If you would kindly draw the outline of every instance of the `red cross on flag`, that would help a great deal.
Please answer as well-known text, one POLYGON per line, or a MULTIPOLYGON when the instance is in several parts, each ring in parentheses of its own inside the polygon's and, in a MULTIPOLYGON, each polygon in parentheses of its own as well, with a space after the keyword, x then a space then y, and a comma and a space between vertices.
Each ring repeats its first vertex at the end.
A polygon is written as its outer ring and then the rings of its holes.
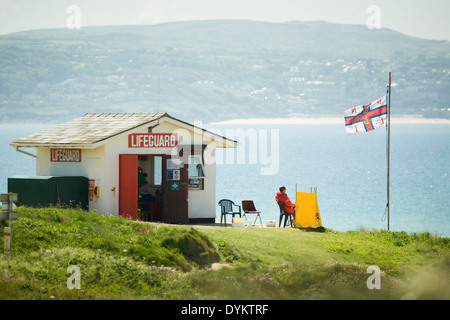
POLYGON ((347 135, 371 131, 378 127, 386 125, 387 105, 386 100, 386 96, 383 97, 369 104, 355 107, 345 110, 344 114, 345 120, 346 131, 347 135))

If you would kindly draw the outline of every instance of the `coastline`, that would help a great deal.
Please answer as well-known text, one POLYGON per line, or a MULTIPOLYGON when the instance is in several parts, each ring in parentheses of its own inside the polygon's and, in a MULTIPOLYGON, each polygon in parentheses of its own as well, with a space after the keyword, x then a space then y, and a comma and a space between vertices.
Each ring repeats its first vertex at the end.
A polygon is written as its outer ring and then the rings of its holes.
MULTIPOLYGON (((223 121, 219 121, 210 123, 210 125, 244 125, 255 124, 253 125, 262 124, 340 124, 344 124, 344 117, 307 117, 299 118, 291 117, 289 118, 258 118, 236 119, 227 120, 223 121)), ((394 124, 450 124, 450 119, 445 119, 431 118, 405 117, 401 116, 397 117, 391 117, 391 123, 394 124)))

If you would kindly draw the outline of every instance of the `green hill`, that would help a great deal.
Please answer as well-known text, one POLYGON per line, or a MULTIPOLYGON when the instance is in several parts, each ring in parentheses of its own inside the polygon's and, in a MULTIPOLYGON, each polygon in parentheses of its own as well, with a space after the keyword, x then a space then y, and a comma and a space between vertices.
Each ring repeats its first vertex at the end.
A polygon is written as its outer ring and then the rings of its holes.
POLYGON ((324 299, 450 299, 450 239, 428 234, 407 234, 403 232, 373 231, 363 230, 343 233, 329 230, 319 233, 290 228, 231 228, 199 226, 178 226, 128 221, 122 218, 101 216, 96 213, 69 209, 46 208, 36 209, 19 207, 19 219, 13 222, 13 255, 0 254, 0 299, 41 299, 74 300, 85 299, 230 300, 269 299, 273 300, 324 299), (368 289, 367 282, 372 273, 367 273, 368 266, 376 266, 381 270, 380 289, 368 289), (70 266, 78 266, 80 273, 80 289, 69 289, 70 266))
POLYGON ((0 120, 62 121, 89 112, 150 112, 160 110, 189 121, 200 120, 207 121, 246 117, 260 117, 317 115, 340 115, 349 107, 369 102, 384 94, 389 70, 393 72, 393 113, 447 117, 450 98, 449 53, 450 45, 447 41, 435 41, 413 38, 388 29, 370 30, 364 26, 335 24, 323 22, 301 22, 273 23, 239 20, 211 20, 169 23, 147 26, 122 26, 84 27, 78 30, 58 29, 36 30, 0 36, 0 120))

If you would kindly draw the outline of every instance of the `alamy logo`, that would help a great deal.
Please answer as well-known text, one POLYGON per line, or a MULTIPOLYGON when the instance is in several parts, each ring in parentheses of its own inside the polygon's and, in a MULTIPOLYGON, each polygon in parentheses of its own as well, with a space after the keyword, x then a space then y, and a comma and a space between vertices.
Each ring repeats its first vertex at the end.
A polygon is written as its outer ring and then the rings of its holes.
POLYGON ((80 7, 76 5, 71 5, 66 9, 67 14, 70 14, 66 21, 66 25, 68 29, 80 29, 81 25, 81 14, 80 7))
MULTIPOLYGON (((279 167, 279 129, 236 128, 231 129, 229 128, 225 130, 225 135, 220 129, 209 129, 210 132, 216 135, 211 138, 211 142, 207 146, 203 153, 205 164, 227 164, 225 165, 241 164, 260 165, 260 175, 274 175, 278 173, 279 167), (224 145, 226 142, 220 138, 222 136, 238 141, 238 148, 224 148, 227 149, 217 148, 210 147, 216 143, 224 145)), ((203 133, 201 129, 202 125, 202 121, 194 121, 194 135, 188 130, 181 128, 174 130, 171 134, 176 134, 178 138, 178 146, 172 149, 171 155, 172 159, 179 159, 186 164, 189 156, 192 152, 190 145, 199 146, 203 145, 202 136, 203 133)), ((201 150, 193 151, 200 152, 201 150)))
POLYGON ((71 275, 67 280, 67 288, 71 290, 74 289, 80 289, 81 287, 81 282, 80 269, 79 267, 75 265, 72 265, 67 268, 67 273, 71 273, 71 275))
POLYGON ((381 22, 380 7, 376 5, 370 5, 367 9, 367 14, 368 12, 369 16, 366 23, 368 29, 381 29, 381 22))
POLYGON ((379 267, 377 266, 372 265, 368 267, 366 272, 372 274, 372 275, 368 277, 366 284, 367 284, 367 288, 371 290, 374 289, 381 289, 381 280, 380 275, 381 277, 381 271, 379 267))

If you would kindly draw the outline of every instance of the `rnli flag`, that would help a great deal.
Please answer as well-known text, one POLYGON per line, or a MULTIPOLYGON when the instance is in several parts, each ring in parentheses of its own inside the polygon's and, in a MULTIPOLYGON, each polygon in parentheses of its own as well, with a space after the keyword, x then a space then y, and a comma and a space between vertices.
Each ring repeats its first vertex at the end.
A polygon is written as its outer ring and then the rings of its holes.
POLYGON ((345 123, 346 131, 347 135, 371 131, 378 127, 386 125, 387 105, 386 100, 386 96, 385 96, 369 104, 355 107, 345 110, 344 114, 345 118, 345 123))

